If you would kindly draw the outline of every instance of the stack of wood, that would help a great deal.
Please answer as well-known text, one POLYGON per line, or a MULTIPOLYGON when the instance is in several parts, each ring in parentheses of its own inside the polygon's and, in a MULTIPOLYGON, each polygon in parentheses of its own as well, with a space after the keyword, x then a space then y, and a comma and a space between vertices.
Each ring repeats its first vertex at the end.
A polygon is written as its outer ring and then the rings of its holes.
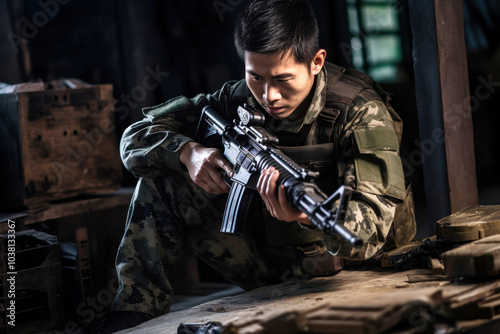
POLYGON ((433 274, 444 275, 446 270, 446 276, 451 277, 465 276, 470 277, 480 277, 491 276, 500 274, 493 263, 500 260, 500 245, 499 241, 500 227, 500 205, 491 205, 485 206, 481 205, 466 208, 442 219, 437 222, 437 235, 424 240, 416 240, 385 254, 382 260, 382 267, 393 267, 400 270, 408 270, 416 268, 428 268, 433 270, 433 274))

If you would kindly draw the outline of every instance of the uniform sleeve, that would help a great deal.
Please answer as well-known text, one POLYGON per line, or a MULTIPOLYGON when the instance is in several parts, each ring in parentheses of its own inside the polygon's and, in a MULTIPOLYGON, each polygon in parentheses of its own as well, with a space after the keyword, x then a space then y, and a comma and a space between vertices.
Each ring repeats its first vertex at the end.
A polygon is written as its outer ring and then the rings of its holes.
POLYGON ((153 107, 143 109, 145 118, 133 124, 127 128, 122 136, 120 144, 120 152, 123 163, 128 170, 137 177, 158 177, 164 175, 171 169, 178 170, 182 168, 179 158, 182 147, 188 142, 193 141, 203 107, 209 105, 229 117, 228 103, 231 99, 234 83, 226 83, 220 90, 213 94, 200 94, 193 98, 188 98, 180 96, 153 107))
POLYGON ((329 250, 339 256, 354 260, 360 260, 370 258, 384 246, 389 231, 394 218, 396 204, 403 200, 405 195, 404 175, 401 160, 399 156, 399 146, 397 137, 390 114, 385 106, 381 101, 376 100, 363 103, 360 107, 354 106, 352 112, 355 116, 347 122, 340 136, 340 149, 338 162, 339 184, 343 184, 352 188, 353 192, 346 217, 344 226, 354 234, 359 236, 366 242, 362 248, 355 248, 349 243, 335 235, 323 235, 322 237, 329 250))

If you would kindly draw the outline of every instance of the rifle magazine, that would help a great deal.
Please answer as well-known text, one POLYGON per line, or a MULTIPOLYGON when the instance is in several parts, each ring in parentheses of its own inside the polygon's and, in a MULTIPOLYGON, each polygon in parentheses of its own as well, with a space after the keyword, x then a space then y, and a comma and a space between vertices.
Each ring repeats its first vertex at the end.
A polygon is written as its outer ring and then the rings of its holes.
POLYGON ((222 233, 236 235, 244 233, 247 218, 252 200, 255 191, 235 181, 233 181, 227 202, 226 203, 223 219, 220 231, 222 233))

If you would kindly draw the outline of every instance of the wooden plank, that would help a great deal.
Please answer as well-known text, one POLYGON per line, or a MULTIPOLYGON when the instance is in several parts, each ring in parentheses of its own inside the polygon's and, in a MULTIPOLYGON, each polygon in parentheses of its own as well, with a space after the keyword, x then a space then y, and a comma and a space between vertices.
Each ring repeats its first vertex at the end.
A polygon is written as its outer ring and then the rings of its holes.
POLYGON ((434 0, 440 81, 442 102, 449 190, 451 213, 469 206, 478 204, 478 197, 475 166, 473 130, 470 103, 468 73, 464 31, 462 2, 455 0, 434 0))
POLYGON ((500 205, 481 205, 477 206, 471 206, 454 213, 438 221, 436 235, 438 239, 442 239, 453 240, 457 242, 473 241, 482 238, 497 234, 500 234, 500 205))
POLYGON ((442 256, 447 277, 458 277, 462 276, 469 277, 482 277, 496 276, 500 274, 500 235, 493 235, 467 244, 446 252, 442 256))
POLYGON ((118 191, 110 194, 96 195, 90 198, 77 199, 70 201, 53 204, 42 210, 36 211, 10 212, 5 212, 0 215, 0 233, 4 233, 7 229, 6 224, 1 224, 10 219, 14 220, 18 226, 23 225, 28 225, 45 221, 93 212, 114 208, 120 206, 128 206, 132 196, 133 188, 125 187, 118 191))
POLYGON ((420 137, 429 228, 429 235, 434 234, 436 221, 468 206, 477 205, 478 201, 470 108, 465 43, 463 26, 462 3, 456 0, 430 1, 408 0, 411 27, 413 35, 413 55, 420 137))
POLYGON ((131 194, 120 194, 120 195, 105 197, 98 197, 90 199, 79 200, 56 204, 51 205, 48 209, 31 214, 24 219, 24 224, 27 225, 44 221, 81 214, 112 208, 122 205, 126 205, 130 204, 131 194))

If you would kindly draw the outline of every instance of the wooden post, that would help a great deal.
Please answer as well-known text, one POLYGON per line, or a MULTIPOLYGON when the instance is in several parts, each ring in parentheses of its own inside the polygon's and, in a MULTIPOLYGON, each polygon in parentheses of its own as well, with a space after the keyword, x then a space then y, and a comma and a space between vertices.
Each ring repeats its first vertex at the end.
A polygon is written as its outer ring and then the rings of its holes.
POLYGON ((475 166, 474 144, 472 118, 470 104, 469 85, 463 19, 462 1, 456 0, 434 0, 438 51, 440 83, 441 88, 446 152, 451 214, 469 206, 478 204, 478 197, 475 166))
POLYGON ((475 169, 471 116, 470 112, 466 55, 463 26, 462 3, 457 0, 440 0, 430 1, 408 0, 411 26, 413 35, 413 55, 419 124, 426 198, 428 222, 427 230, 429 234, 434 234, 436 221, 467 206, 474 205, 478 203, 475 169))

